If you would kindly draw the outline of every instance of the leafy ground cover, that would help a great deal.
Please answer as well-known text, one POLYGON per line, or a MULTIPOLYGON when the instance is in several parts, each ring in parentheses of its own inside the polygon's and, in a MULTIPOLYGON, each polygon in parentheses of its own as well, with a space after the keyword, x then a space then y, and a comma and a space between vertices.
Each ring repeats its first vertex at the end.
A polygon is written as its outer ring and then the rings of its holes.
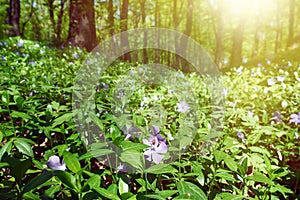
POLYGON ((101 133, 124 151, 120 158, 124 164, 136 167, 152 163, 157 164, 133 173, 127 173, 123 169, 124 165, 118 168, 111 168, 106 165, 107 160, 95 159, 95 151, 106 157, 112 150, 104 149, 101 143, 96 143, 88 152, 84 139, 77 131, 72 110, 72 93, 77 71, 87 56, 86 52, 76 48, 64 47, 59 49, 51 48, 45 44, 14 38, 0 42, 1 68, 0 91, 1 101, 0 136, 1 146, 0 153, 1 199, 148 199, 296 199, 299 195, 299 155, 300 91, 299 62, 288 61, 278 64, 270 62, 253 67, 241 67, 232 69, 221 76, 223 83, 222 95, 226 98, 225 105, 225 114, 222 129, 218 129, 218 137, 208 141, 204 139, 212 128, 211 117, 210 94, 202 78, 194 74, 173 73, 181 83, 172 91, 168 88, 153 84, 149 86, 140 87, 128 100, 127 108, 135 124, 135 128, 120 119, 116 120, 114 106, 125 106, 122 97, 126 91, 114 90, 121 80, 131 80, 129 75, 131 70, 135 70, 137 66, 129 63, 116 62, 103 76, 96 87, 96 114, 87 117, 86 121, 94 121, 101 129, 101 133), (170 157, 171 143, 185 149, 177 160, 170 163, 162 161, 170 157), (130 138, 134 128, 146 134, 146 138, 130 138), (171 93, 181 92, 187 98, 182 101, 171 93), (156 104, 161 105, 159 114, 152 112, 156 104), (193 123, 197 123, 196 135, 191 135, 193 123), (193 90, 188 92, 181 85, 190 85, 193 90), (194 104, 197 104, 197 112, 189 113, 194 104), (193 93, 195 98, 189 99, 185 92, 193 93), (188 114, 199 117, 193 122, 188 114), (116 92, 120 97, 120 101, 113 98, 116 92), (140 152, 146 155, 139 159, 140 152))

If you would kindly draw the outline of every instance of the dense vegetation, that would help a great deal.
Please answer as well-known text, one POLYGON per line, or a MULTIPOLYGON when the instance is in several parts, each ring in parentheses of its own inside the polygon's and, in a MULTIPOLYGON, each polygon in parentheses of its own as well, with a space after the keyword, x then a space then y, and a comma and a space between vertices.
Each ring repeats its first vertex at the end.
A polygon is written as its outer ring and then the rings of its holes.
MULTIPOLYGON (((218 135, 209 140, 205 139, 210 133, 212 113, 210 106, 209 92, 201 77, 194 73, 188 74, 177 73, 183 82, 178 83, 178 91, 184 90, 180 84, 185 82, 195 88, 192 92, 197 98, 198 127, 193 141, 179 159, 169 163, 154 165, 133 173, 127 173, 120 168, 111 168, 102 160, 93 157, 111 153, 108 149, 104 149, 97 143, 95 153, 87 151, 76 129, 76 125, 73 120, 72 103, 72 93, 77 71, 89 54, 78 48, 51 48, 45 44, 17 38, 10 38, 0 42, 1 48, 0 52, 1 56, 1 114, 0 139, 2 146, 0 153, 1 199, 147 199, 236 199, 296 199, 299 194, 299 135, 300 113, 299 100, 300 90, 299 63, 288 59, 277 64, 270 61, 251 68, 241 67, 232 69, 221 76, 224 87, 222 95, 226 98, 225 115, 222 129, 218 129, 218 135), (50 164, 49 160, 54 154, 64 159, 65 163, 50 164)), ((131 98, 127 108, 131 111, 135 126, 142 130, 147 140, 150 133, 149 128, 154 127, 164 139, 169 146, 182 125, 187 126, 183 113, 192 107, 192 102, 187 99, 188 105, 179 106, 177 98, 160 86, 151 85, 137 90, 131 98), (161 105, 164 109, 165 115, 158 118, 162 121, 151 121, 158 113, 153 112, 153 105, 161 105)), ((92 118, 112 142, 126 152, 126 156, 121 157, 123 163, 135 167, 142 165, 136 158, 148 148, 143 144, 142 138, 125 139, 126 135, 120 122, 116 120, 112 107, 114 88, 130 71, 138 68, 137 64, 117 62, 112 65, 114 70, 107 69, 96 88, 96 119, 92 118)), ((183 146, 192 141, 181 141, 183 146)))

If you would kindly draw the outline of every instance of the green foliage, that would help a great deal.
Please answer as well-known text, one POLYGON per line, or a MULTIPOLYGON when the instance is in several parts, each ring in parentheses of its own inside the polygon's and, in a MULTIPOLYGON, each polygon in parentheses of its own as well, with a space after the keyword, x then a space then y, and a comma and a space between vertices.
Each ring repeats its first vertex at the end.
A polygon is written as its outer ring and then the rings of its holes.
MULTIPOLYGON (((1 144, 0 155, 1 199, 37 199, 41 198, 64 199, 163 199, 169 198, 180 199, 296 199, 299 194, 298 185, 300 175, 299 168, 299 125, 291 121, 291 115, 299 112, 300 81, 299 74, 299 63, 293 62, 285 67, 273 63, 258 67, 234 69, 221 76, 225 87, 224 94, 226 98, 226 110, 223 128, 215 142, 204 141, 211 127, 211 113, 209 92, 200 76, 193 74, 182 75, 182 79, 192 84, 199 108, 197 133, 192 142, 176 161, 146 167, 147 163, 141 153, 148 147, 138 138, 127 140, 121 129, 125 122, 115 120, 111 107, 114 88, 130 70, 137 67, 129 63, 114 63, 113 70, 106 71, 100 80, 99 88, 104 82, 108 87, 105 91, 102 87, 95 97, 96 101, 95 114, 85 118, 100 128, 102 133, 119 148, 123 150, 122 154, 115 148, 107 149, 105 142, 99 142, 84 146, 74 124, 71 97, 76 71, 86 56, 85 52, 75 48, 55 49, 49 48, 43 44, 24 40, 22 45, 18 47, 19 37, 0 42, 7 43, 0 51, 4 57, 0 62, 0 110, 1 114, 0 137, 1 144), (108 155, 119 153, 121 161, 137 168, 138 172, 127 174, 121 170, 109 168, 106 162, 110 161, 108 155), (54 155, 58 155, 67 166, 67 171, 47 169, 47 160, 54 155), (98 161, 93 157, 102 158, 98 161)), ((152 125, 158 124, 162 134, 170 144, 177 133, 190 135, 191 122, 183 120, 183 114, 176 111, 177 99, 167 93, 166 88, 150 85, 138 89, 132 95, 127 108, 133 120, 142 131, 152 125), (159 119, 153 110, 157 109, 154 102, 159 103, 165 111, 165 116, 154 122, 150 119, 159 119), (184 124, 184 128, 180 130, 180 124, 184 124)), ((177 144, 184 146, 191 141, 183 137, 177 144)), ((179 83, 177 90, 183 90, 179 83)))

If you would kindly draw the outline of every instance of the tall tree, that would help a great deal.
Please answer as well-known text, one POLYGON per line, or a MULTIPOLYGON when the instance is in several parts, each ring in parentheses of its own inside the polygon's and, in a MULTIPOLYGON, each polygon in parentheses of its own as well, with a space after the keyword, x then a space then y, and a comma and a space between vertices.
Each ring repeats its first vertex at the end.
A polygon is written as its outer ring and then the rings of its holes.
POLYGON ((66 0, 61 0, 60 3, 60 8, 58 18, 56 31, 58 32, 56 32, 57 38, 57 43, 60 44, 61 42, 61 38, 62 24, 64 12, 64 6, 66 2, 66 0))
MULTIPOLYGON (((141 15, 142 27, 145 28, 146 16, 146 7, 145 9, 146 0, 142 0, 140 1, 141 5, 141 15)), ((148 61, 147 49, 145 48, 147 45, 147 33, 145 30, 143 34, 144 39, 143 42, 144 42, 143 47, 144 45, 143 52, 143 63, 147 63, 148 61)))
POLYGON ((275 47, 274 51, 276 54, 281 47, 282 37, 282 14, 281 16, 282 12, 282 6, 280 0, 278 0, 277 3, 276 20, 276 32, 275 47))
MULTIPOLYGON (((121 22, 121 27, 120 27, 122 32, 127 31, 128 29, 128 14, 129 0, 124 0, 122 1, 121 12, 120 18, 121 22)), ((124 47, 129 47, 129 41, 127 36, 126 34, 121 36, 123 38, 119 38, 121 39, 121 45, 124 47)), ((127 61, 131 61, 131 58, 130 53, 125 53, 123 57, 123 59, 127 61)))
POLYGON ((236 27, 234 28, 232 36, 232 46, 230 64, 232 66, 234 66, 242 62, 242 54, 243 40, 244 30, 245 18, 241 17, 238 19, 238 23, 236 27))
POLYGON ((12 26, 13 27, 8 30, 8 35, 11 36, 19 36, 20 34, 20 12, 21 8, 20 4, 20 0, 9 0, 9 6, 7 10, 7 17, 6 22, 7 24, 12 26))
MULTIPOLYGON (((191 36, 193 24, 193 15, 194 3, 193 5, 194 0, 187 0, 187 5, 186 20, 186 24, 184 34, 187 36, 191 36)), ((182 48, 185 57, 185 54, 191 54, 194 52, 190 52, 191 50, 192 49, 187 49, 187 42, 185 38, 182 38, 180 48, 182 48)), ((189 71, 189 67, 190 67, 188 62, 185 61, 187 60, 181 59, 181 65, 184 71, 189 71)))
POLYGON ((81 47, 85 48, 89 51, 91 51, 95 46, 97 42, 96 35, 95 23, 94 8, 94 1, 92 0, 70 0, 70 12, 69 10, 70 17, 68 40, 72 45, 81 47))
POLYGON ((294 30, 295 8, 295 0, 289 0, 289 31, 288 38, 287 47, 291 46, 293 42, 294 36, 294 30))
POLYGON ((222 11, 224 5, 223 1, 219 1, 217 5, 213 6, 212 11, 215 17, 215 21, 214 26, 216 42, 215 53, 215 62, 220 69, 222 66, 222 60, 224 48, 224 11, 222 11))
POLYGON ((255 24, 256 28, 255 30, 253 44, 252 52, 252 56, 253 58, 257 57, 259 49, 260 39, 260 18, 261 18, 259 14, 257 14, 255 20, 255 24))

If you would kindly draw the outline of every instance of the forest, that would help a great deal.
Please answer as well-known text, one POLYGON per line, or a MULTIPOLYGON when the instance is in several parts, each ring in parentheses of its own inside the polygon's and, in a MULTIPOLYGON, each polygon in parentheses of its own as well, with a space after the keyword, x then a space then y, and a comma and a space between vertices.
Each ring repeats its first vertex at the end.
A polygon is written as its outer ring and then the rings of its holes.
POLYGON ((146 199, 171 200, 191 199, 198 200, 257 200, 300 199, 300 149, 299 145, 300 105, 300 2, 295 0, 69 0, 0 0, 0 186, 0 199, 85 199, 142 200, 146 199))

